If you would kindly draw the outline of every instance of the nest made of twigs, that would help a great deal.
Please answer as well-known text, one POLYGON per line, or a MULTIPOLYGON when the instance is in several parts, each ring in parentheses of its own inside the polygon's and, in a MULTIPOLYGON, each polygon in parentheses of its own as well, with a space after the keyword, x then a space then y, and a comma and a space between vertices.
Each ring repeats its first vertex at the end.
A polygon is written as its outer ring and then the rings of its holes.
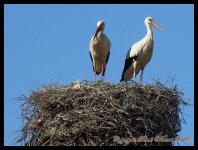
POLYGON ((104 82, 91 83, 91 82, 84 81, 80 83, 78 82, 68 85, 53 84, 44 86, 37 90, 31 92, 30 96, 24 96, 19 99, 25 100, 25 102, 22 106, 22 118, 24 119, 25 123, 22 130, 22 135, 18 141, 30 146, 43 145, 49 145, 58 146, 62 145, 67 146, 77 146, 86 145, 103 146, 132 145, 173 145, 173 141, 154 140, 158 137, 165 137, 168 139, 174 138, 181 129, 181 120, 179 114, 181 113, 180 104, 188 104, 182 100, 182 93, 178 91, 177 87, 168 88, 159 82, 149 85, 130 84, 120 83, 116 84, 104 82))

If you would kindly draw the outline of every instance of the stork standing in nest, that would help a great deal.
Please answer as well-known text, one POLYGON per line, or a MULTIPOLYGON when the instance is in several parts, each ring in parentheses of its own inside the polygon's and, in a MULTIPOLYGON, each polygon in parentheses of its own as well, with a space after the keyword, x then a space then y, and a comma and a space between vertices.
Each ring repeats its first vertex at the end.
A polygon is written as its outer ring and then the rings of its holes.
POLYGON ((147 17, 144 21, 147 29, 147 33, 145 37, 136 43, 132 45, 132 46, 127 53, 125 61, 124 70, 123 68, 122 76, 120 82, 123 81, 127 82, 128 81, 133 77, 135 82, 136 82, 136 76, 141 69, 140 79, 140 83, 142 83, 143 76, 143 72, 145 67, 151 59, 153 51, 153 44, 154 40, 153 39, 153 35, 151 25, 152 25, 158 29, 159 31, 160 29, 160 28, 154 21, 151 17, 147 17))
POLYGON ((96 75, 99 75, 101 72, 102 77, 102 81, 105 74, 106 66, 107 62, 108 64, 108 59, 109 59, 111 43, 107 36, 103 33, 105 26, 105 22, 103 21, 98 21, 97 23, 97 27, 96 31, 94 35, 91 39, 90 44, 90 50, 89 52, 93 66, 94 75, 94 79, 96 82, 96 75))

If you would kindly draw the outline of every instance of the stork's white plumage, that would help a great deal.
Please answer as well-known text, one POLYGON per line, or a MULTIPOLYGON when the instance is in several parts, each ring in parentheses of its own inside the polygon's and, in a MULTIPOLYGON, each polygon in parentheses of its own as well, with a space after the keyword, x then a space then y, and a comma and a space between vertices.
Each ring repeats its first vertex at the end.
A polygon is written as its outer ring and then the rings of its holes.
POLYGON ((153 44, 154 40, 153 39, 153 35, 151 25, 155 26, 159 31, 160 29, 160 28, 154 21, 151 17, 146 17, 145 20, 145 24, 147 29, 147 33, 145 37, 136 43, 132 45, 132 46, 127 53, 125 61, 125 65, 123 70, 122 77, 120 81, 128 81, 133 77, 134 77, 134 81, 136 81, 136 76, 141 69, 140 82, 142 82, 143 75, 143 71, 145 67, 150 60, 152 56, 153 50, 153 44))
POLYGON ((107 62, 108 64, 108 59, 109 59, 111 43, 107 36, 103 33, 105 26, 105 22, 103 21, 98 21, 97 23, 97 27, 96 31, 94 35, 91 39, 90 44, 90 52, 89 50, 90 56, 93 64, 94 78, 96 82, 96 75, 100 74, 101 72, 102 78, 102 80, 105 74, 106 66, 107 62))

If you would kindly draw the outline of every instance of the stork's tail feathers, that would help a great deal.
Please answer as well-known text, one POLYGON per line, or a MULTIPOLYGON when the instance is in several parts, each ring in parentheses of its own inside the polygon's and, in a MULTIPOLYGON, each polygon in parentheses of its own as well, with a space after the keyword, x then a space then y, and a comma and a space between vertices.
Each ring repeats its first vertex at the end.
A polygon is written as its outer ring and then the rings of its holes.
POLYGON ((96 70, 96 74, 99 75, 101 73, 97 71, 96 70))
MULTIPOLYGON (((101 73, 97 71, 96 70, 96 75, 99 75, 101 73)), ((93 72, 94 70, 94 65, 93 67, 93 72)))
POLYGON ((122 79, 121 77, 120 82, 124 81, 124 77, 122 73, 122 79))

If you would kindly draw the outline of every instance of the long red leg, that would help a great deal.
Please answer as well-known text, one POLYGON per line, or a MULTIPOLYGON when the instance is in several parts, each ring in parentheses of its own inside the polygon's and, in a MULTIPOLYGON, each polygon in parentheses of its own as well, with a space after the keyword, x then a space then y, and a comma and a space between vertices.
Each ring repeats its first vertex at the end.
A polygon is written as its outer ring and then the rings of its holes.
POLYGON ((140 78, 140 83, 142 84, 143 75, 144 67, 141 71, 140 78))
POLYGON ((103 81, 104 73, 104 64, 102 64, 102 79, 103 81))
POLYGON ((94 62, 94 80, 96 83, 96 62, 94 62))
POLYGON ((134 75, 133 73, 134 81, 135 83, 136 81, 136 72, 134 68, 134 75))
MULTIPOLYGON (((134 72, 133 76, 134 78, 134 82, 136 82, 136 64, 134 64, 134 72)), ((135 62, 134 61, 134 63, 135 63, 135 62)))

